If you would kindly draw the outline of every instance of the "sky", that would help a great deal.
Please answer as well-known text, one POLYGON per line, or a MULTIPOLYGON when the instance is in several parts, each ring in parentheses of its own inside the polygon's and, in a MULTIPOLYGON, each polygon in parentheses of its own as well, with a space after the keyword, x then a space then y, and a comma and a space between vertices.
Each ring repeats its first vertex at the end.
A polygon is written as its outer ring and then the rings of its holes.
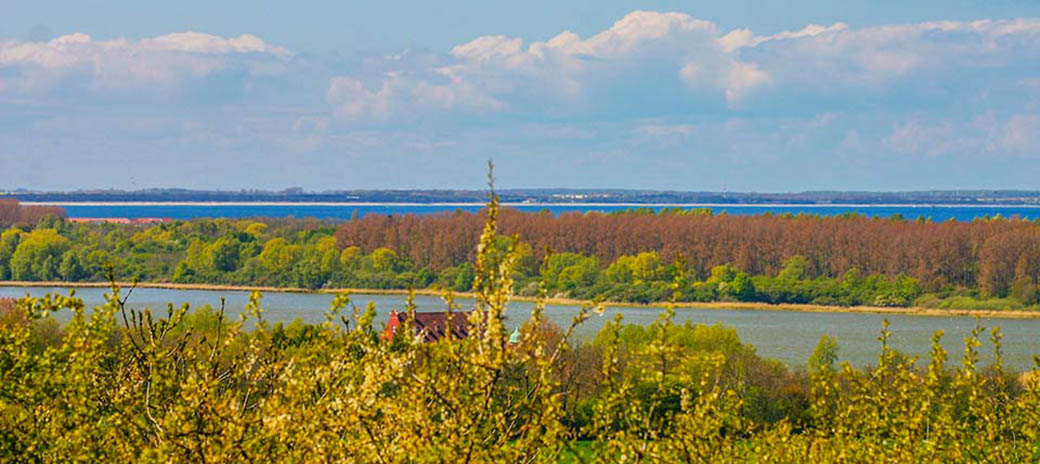
POLYGON ((495 160, 498 186, 775 192, 823 190, 1040 189, 1040 0, 799 1, 747 0, 720 2, 525 1, 242 2, 18 1, 0 0, 0 189, 49 190, 172 187, 227 190, 299 187, 310 190, 483 187, 487 159, 495 160))

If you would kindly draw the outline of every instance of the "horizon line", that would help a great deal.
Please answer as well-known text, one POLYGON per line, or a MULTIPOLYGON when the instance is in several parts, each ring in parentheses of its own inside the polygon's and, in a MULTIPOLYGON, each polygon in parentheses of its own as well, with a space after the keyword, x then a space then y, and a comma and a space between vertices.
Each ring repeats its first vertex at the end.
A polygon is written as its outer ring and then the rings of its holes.
MULTIPOLYGON (((756 207, 804 207, 815 208, 838 207, 874 208, 892 207, 911 208, 952 208, 957 207, 980 208, 1040 208, 1040 204, 918 203, 722 203, 668 203, 598 202, 501 202, 500 206, 535 206, 558 207, 563 206, 586 207, 613 207, 712 208, 735 207, 741 208, 756 207)), ((288 206, 333 207, 416 206, 464 207, 487 206, 485 202, 317 202, 221 201, 55 201, 22 201, 20 204, 34 206, 203 206, 226 207, 249 206, 288 206)))

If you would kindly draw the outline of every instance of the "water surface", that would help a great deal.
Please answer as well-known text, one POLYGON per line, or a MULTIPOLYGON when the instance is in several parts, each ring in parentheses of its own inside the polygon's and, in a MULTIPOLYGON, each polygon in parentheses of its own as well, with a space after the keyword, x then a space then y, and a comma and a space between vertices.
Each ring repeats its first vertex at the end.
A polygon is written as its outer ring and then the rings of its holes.
MULTIPOLYGON (((743 342, 753 344, 761 356, 782 361, 790 366, 803 366, 822 334, 837 338, 840 346, 840 358, 857 366, 876 364, 882 320, 887 317, 891 321, 892 346, 904 352, 927 360, 932 332, 940 329, 945 332, 944 345, 948 351, 951 364, 958 364, 963 351, 963 340, 975 325, 975 318, 963 316, 931 316, 804 312, 797 311, 681 308, 676 311, 676 322, 719 323, 735 328, 743 342)), ((249 298, 249 292, 155 289, 135 289, 129 300, 129 305, 136 308, 150 307, 164 314, 167 303, 187 303, 194 307, 208 305, 219 308, 221 296, 226 299, 227 312, 235 316, 242 311, 249 298)), ((986 326, 1000 326, 1004 334, 1005 363, 1023 371, 1032 367, 1032 355, 1040 352, 1040 319, 985 318, 981 322, 986 326)), ((333 296, 328 294, 270 292, 263 295, 262 304, 265 318, 273 322, 299 319, 311 323, 322 322, 333 296)), ((627 323, 650 324, 662 311, 654 308, 617 306, 608 308, 603 316, 595 315, 576 332, 580 338, 592 338, 615 313, 621 313, 627 323)), ((352 297, 355 304, 362 307, 372 300, 376 305, 378 327, 387 320, 389 311, 402 308, 405 299, 404 295, 381 295, 359 294, 352 297)), ((49 292, 67 294, 69 289, 40 287, 34 288, 0 287, 0 297, 41 296, 49 292)), ((580 308, 566 305, 550 305, 546 311, 547 318, 566 327, 580 308)), ((530 312, 533 303, 513 302, 508 309, 507 322, 511 328, 521 325, 530 312)), ((99 288, 78 288, 75 293, 90 307, 103 303, 106 290, 99 288)), ((445 303, 436 296, 418 295, 415 301, 420 311, 444 310, 445 303)), ((986 343, 982 359, 987 360, 990 346, 986 343)), ((472 305, 472 300, 458 299, 457 304, 472 305)), ((55 315, 60 320, 68 319, 67 313, 55 315)))
MULTIPOLYGON (((189 219, 203 217, 309 217, 344 220, 356 215, 360 217, 369 214, 397 215, 410 214, 430 214, 454 210, 479 211, 484 205, 472 203, 429 204, 379 203, 252 203, 74 203, 62 204, 70 217, 124 217, 128 218, 159 217, 178 219, 189 219)), ((765 213, 782 214, 815 214, 826 216, 857 213, 873 217, 891 217, 898 214, 908 219, 929 218, 935 221, 955 220, 968 221, 979 217, 1001 215, 1006 217, 1017 216, 1028 219, 1040 219, 1040 207, 1034 206, 968 205, 708 205, 602 204, 529 204, 519 203, 506 206, 529 212, 547 210, 557 215, 566 212, 611 212, 644 207, 658 211, 665 207, 708 208, 717 214, 748 215, 765 213)))

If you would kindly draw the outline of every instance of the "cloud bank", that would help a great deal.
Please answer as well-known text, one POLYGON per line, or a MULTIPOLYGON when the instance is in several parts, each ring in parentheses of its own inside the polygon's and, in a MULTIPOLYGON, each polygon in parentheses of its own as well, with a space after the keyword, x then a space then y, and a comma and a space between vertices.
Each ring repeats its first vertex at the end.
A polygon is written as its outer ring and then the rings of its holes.
POLYGON ((327 96, 341 117, 348 120, 414 118, 420 111, 455 112, 462 114, 591 119, 606 119, 698 113, 718 113, 775 107, 797 98, 809 103, 808 108, 826 107, 837 108, 871 107, 876 99, 908 99, 918 102, 964 97, 964 92, 1012 86, 1019 79, 1036 77, 1040 60, 1040 20, 1026 19, 1000 21, 940 22, 853 29, 840 23, 828 26, 810 25, 801 30, 763 36, 746 29, 720 31, 714 24, 682 14, 638 11, 629 14, 604 31, 584 39, 567 30, 546 41, 524 44, 523 39, 503 36, 484 36, 452 48, 450 56, 426 68, 403 67, 366 82, 354 76, 333 77, 327 96))
POLYGON ((262 39, 250 34, 227 38, 196 32, 182 32, 134 41, 124 39, 96 40, 85 34, 77 33, 61 36, 46 42, 0 41, 0 97, 42 100, 57 96, 67 99, 71 94, 106 96, 125 94, 148 97, 177 96, 191 86, 207 79, 226 77, 262 76, 283 72, 278 65, 291 55, 286 49, 266 44, 262 39))
POLYGON ((406 50, 394 55, 316 56, 271 44, 256 36, 221 37, 193 31, 139 39, 96 39, 77 32, 40 43, 0 39, 0 164, 11 167, 0 186, 61 187, 72 179, 84 186, 109 186, 117 180, 35 172, 56 160, 81 172, 102 172, 98 166, 114 162, 133 170, 134 185, 175 185, 205 187, 283 187, 291 183, 315 188, 480 187, 482 161, 493 156, 517 186, 597 186, 696 189, 787 190, 842 188, 1036 187, 1030 175, 1040 161, 1040 19, 945 21, 857 28, 841 23, 763 34, 745 28, 725 30, 711 22, 679 13, 634 11, 599 32, 583 37, 565 30, 541 41, 495 34, 483 36, 438 52, 406 50), (246 176, 229 180, 214 173, 245 168, 246 176), (390 180, 387 169, 401 170, 390 180))

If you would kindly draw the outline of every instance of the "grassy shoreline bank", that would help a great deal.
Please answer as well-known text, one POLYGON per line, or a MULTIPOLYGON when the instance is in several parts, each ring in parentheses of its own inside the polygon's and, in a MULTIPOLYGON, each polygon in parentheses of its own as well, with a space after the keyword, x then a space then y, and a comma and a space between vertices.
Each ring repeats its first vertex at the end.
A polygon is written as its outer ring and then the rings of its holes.
MULTIPOLYGON (((830 313, 854 313, 899 314, 925 316, 960 316, 994 318, 1016 318, 1023 319, 1040 318, 1040 311, 1012 310, 947 309, 917 307, 841 306, 809 304, 775 304, 756 302, 739 302, 720 301, 716 302, 682 302, 674 304, 676 308, 758 310, 830 313)), ((139 282, 135 285, 140 288, 213 291, 249 291, 289 293, 341 293, 383 295, 407 295, 410 290, 400 289, 328 288, 315 290, 293 287, 255 286, 212 284, 186 284, 163 282, 139 282)), ((111 285, 107 282, 17 281, 0 281, 0 287, 21 287, 106 288, 111 285)), ((606 306, 657 309, 667 307, 667 301, 647 304, 616 302, 606 302, 606 306)), ((592 301, 567 298, 549 298, 546 303, 560 305, 581 305, 592 301)), ((433 289, 417 289, 413 292, 418 295, 440 296, 444 291, 433 289)), ((471 292, 452 292, 456 298, 472 299, 476 295, 471 292)), ((535 301, 534 297, 513 296, 513 300, 530 302, 535 301)), ((128 288, 136 284, 128 282, 116 282, 120 287, 128 288)))

